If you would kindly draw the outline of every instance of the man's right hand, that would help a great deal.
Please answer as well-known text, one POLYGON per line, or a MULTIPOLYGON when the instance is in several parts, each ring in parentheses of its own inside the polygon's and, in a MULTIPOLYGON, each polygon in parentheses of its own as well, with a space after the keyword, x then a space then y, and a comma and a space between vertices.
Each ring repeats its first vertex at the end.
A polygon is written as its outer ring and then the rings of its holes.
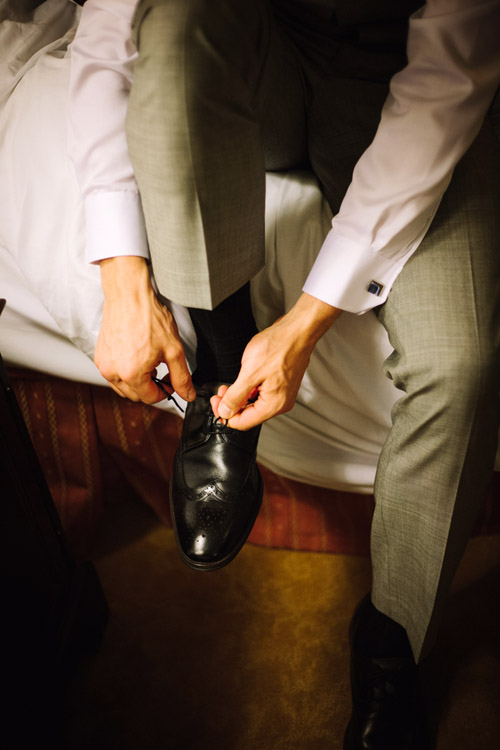
POLYGON ((151 283, 148 266, 144 259, 136 256, 121 256, 100 261, 101 283, 104 295, 103 317, 93 360, 103 376, 118 394, 131 400, 152 404, 165 399, 164 393, 151 379, 158 365, 163 362, 167 364, 172 387, 184 400, 193 401, 196 395, 190 376, 175 320, 169 310, 159 302, 151 283))

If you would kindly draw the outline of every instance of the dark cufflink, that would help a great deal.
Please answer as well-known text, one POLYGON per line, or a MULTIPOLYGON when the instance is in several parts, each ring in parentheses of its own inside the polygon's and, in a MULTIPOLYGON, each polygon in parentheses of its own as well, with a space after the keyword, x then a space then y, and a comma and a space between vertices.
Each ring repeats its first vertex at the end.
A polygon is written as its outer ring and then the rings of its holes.
POLYGON ((369 285, 367 289, 368 292, 375 295, 375 296, 379 296, 383 290, 384 286, 378 282, 372 280, 369 285))

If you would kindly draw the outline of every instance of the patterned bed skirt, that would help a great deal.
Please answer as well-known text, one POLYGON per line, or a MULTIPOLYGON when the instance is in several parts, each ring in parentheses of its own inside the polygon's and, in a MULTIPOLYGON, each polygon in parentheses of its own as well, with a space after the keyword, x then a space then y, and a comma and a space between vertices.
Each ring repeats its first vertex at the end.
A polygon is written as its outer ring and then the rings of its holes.
MULTIPOLYGON (((76 555, 85 556, 91 547, 92 536, 105 504, 118 505, 123 498, 133 493, 154 510, 161 522, 170 525, 168 502, 168 486, 172 464, 182 424, 180 418, 150 406, 130 402, 119 397, 111 389, 54 378, 30 371, 10 368, 9 373, 22 412, 71 547, 76 555)), ((264 496, 261 510, 249 539, 251 543, 268 547, 321 552, 367 555, 369 551, 369 533, 374 504, 373 497, 317 487, 287 479, 261 466, 264 482, 264 496)), ((475 530, 476 535, 500 533, 500 473, 496 473, 475 530)))

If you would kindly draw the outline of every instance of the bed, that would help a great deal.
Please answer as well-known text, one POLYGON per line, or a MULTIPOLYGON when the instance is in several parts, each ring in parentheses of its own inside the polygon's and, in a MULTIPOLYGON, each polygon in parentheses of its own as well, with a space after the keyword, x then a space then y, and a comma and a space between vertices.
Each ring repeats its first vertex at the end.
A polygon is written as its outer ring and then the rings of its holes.
MULTIPOLYGON (((84 254, 84 220, 82 203, 73 169, 66 152, 66 107, 71 44, 81 9, 67 0, 46 0, 35 12, 32 21, 22 24, 4 20, 0 27, 0 295, 8 301, 0 322, 0 351, 9 368, 23 412, 66 527, 76 540, 83 527, 90 530, 101 505, 96 500, 119 474, 168 522, 165 487, 179 426, 174 406, 166 402, 154 407, 120 402, 99 374, 92 361, 102 307, 98 268, 87 263, 84 254), (83 455, 76 492, 71 497, 68 475, 75 472, 75 455, 83 455), (103 469, 104 437, 107 429, 113 468, 103 469), (117 459, 121 451, 130 460, 129 465, 117 459), (116 434, 104 426, 108 417, 116 434)), ((383 374, 383 364, 391 349, 385 332, 372 312, 360 317, 345 313, 317 345, 293 410, 263 425, 258 459, 265 472, 267 497, 253 540, 277 546, 342 551, 366 551, 377 459, 390 425, 390 413, 399 393, 383 374)), ((258 327, 266 327, 294 303, 329 225, 331 214, 312 175, 306 172, 268 174, 266 206, 266 267, 252 283, 252 299, 258 327)), ((495 481, 479 528, 499 530, 500 485, 495 481)), ((193 348, 194 334, 185 309, 172 305, 190 364, 194 363, 193 348)))

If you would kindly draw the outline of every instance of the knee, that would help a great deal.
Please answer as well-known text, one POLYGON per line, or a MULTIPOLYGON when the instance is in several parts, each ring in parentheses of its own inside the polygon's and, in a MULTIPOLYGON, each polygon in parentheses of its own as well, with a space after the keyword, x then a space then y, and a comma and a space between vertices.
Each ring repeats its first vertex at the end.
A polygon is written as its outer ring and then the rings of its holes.
POLYGON ((154 44, 156 48, 160 46, 171 51, 181 45, 183 52, 193 54, 199 51, 208 50, 213 46, 218 50, 225 44, 234 47, 234 39, 244 28, 244 23, 239 23, 244 14, 238 10, 245 5, 239 0, 139 0, 135 14, 133 26, 135 43, 139 50, 147 45, 154 44))
POLYGON ((184 97, 186 110, 191 114, 208 104, 213 111, 215 102, 241 104, 245 114, 249 111, 253 113, 254 95, 259 84, 259 71, 266 43, 265 5, 259 0, 250 3, 246 0, 140 0, 134 21, 134 41, 139 54, 134 71, 135 80, 143 79, 151 87, 151 82, 168 81, 168 85, 162 87, 159 96, 172 98, 178 95, 184 97), (198 96, 201 90, 205 96, 198 96))
POLYGON ((194 14, 195 6, 200 7, 208 4, 203 0, 139 0, 133 22, 134 43, 141 54, 154 48, 156 57, 160 56, 162 52, 173 51, 183 40, 185 27, 189 22, 190 15, 194 14))
POLYGON ((445 348, 438 352, 434 351, 420 366, 415 366, 408 378, 408 391, 421 395, 428 394, 438 412, 443 408, 447 411, 451 411, 457 415, 462 412, 466 413, 477 408, 493 408, 499 397, 500 377, 500 352, 489 342, 478 348, 477 341, 471 342, 463 341, 460 346, 445 348))
POLYGON ((413 329, 413 337, 397 338, 395 349, 385 363, 386 374, 393 380, 395 386, 410 396, 417 397, 419 401, 434 405, 437 411, 442 407, 459 410, 475 402, 488 401, 492 404, 498 398, 500 382, 500 340, 493 330, 477 331, 474 327, 458 332, 455 326, 446 326, 444 330, 430 335, 428 331, 413 329))
POLYGON ((465 346, 460 351, 456 352, 437 368, 436 376, 438 381, 452 393, 459 393, 462 397, 468 397, 474 399, 481 399, 485 397, 490 397, 494 394, 498 395, 499 385, 499 355, 489 346, 479 352, 465 346))
POLYGON ((195 17, 202 18, 209 15, 210 6, 216 3, 210 3, 210 0, 139 0, 136 7, 134 22, 136 26, 142 23, 146 17, 150 16, 156 21, 162 22, 165 19, 172 23, 177 19, 188 17, 195 17))

